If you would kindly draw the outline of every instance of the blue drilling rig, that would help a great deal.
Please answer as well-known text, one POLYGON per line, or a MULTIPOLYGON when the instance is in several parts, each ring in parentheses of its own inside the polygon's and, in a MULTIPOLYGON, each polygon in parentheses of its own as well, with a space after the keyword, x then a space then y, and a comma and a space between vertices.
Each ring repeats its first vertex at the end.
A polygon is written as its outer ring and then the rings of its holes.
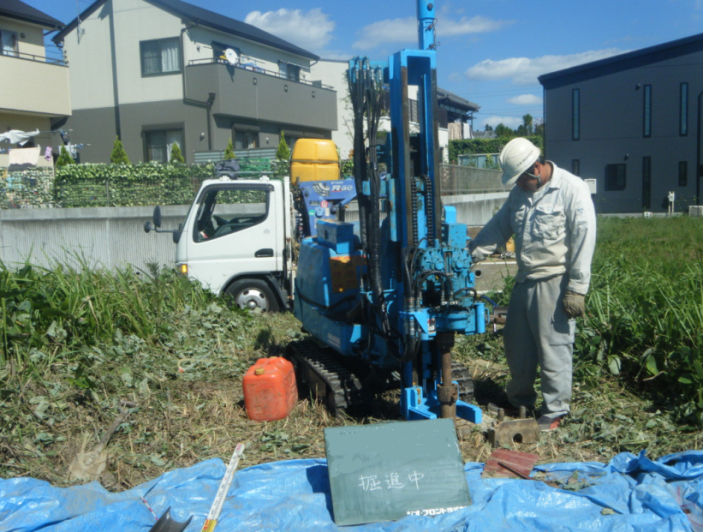
POLYGON ((451 352, 457 334, 468 335, 485 333, 486 310, 476 294, 466 226, 457 222, 455 208, 441 205, 437 112, 437 91, 434 1, 417 0, 419 49, 396 52, 385 64, 358 57, 349 62, 348 79, 354 114, 354 178, 360 217, 358 224, 332 220, 318 220, 316 237, 306 238, 301 244, 295 288, 295 315, 313 339, 292 343, 287 354, 294 361, 298 376, 334 413, 368 401, 371 394, 399 384, 401 414, 409 420, 459 416, 479 424, 482 410, 468 402, 473 398, 473 383, 466 369, 452 363, 451 352), (411 133, 409 88, 417 88, 419 134, 411 133), (391 128, 382 147, 378 146, 378 123, 389 101, 391 128))

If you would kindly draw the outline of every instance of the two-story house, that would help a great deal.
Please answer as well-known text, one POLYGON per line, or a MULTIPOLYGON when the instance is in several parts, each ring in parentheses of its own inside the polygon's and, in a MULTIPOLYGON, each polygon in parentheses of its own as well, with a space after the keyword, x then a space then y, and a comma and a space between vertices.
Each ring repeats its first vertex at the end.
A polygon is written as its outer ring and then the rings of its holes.
POLYGON ((97 0, 53 38, 62 46, 70 62, 73 114, 63 127, 70 128, 72 141, 85 144, 81 154, 81 162, 108 162, 115 138, 120 137, 131 161, 168 161, 173 143, 178 144, 188 163, 194 162, 194 152, 223 150, 231 138, 236 149, 276 147, 282 131, 290 145, 300 137, 329 138, 337 125, 336 91, 310 78, 310 65, 319 59, 316 55, 255 27, 179 0, 97 0))
POLYGON ((544 88, 546 134, 545 139, 546 156, 557 164, 584 178, 596 179, 597 185, 594 200, 598 213, 667 212, 669 192, 674 192, 676 211, 687 211, 689 205, 701 203, 701 181, 703 158, 703 72, 699 68, 703 60, 703 33, 540 76, 539 80, 544 88))
MULTIPOLYGON (((63 23, 19 0, 0 0, 0 7, 0 110, 0 134, 10 130, 33 131, 39 130, 40 134, 32 139, 31 144, 46 146, 60 143, 56 134, 52 139, 52 122, 71 115, 71 106, 68 69, 63 59, 47 59, 43 32, 57 30, 63 27, 63 23)), ((17 146, 2 142, 0 148, 5 151, 17 146)), ((7 155, 0 155, 0 166, 7 166, 7 155)))

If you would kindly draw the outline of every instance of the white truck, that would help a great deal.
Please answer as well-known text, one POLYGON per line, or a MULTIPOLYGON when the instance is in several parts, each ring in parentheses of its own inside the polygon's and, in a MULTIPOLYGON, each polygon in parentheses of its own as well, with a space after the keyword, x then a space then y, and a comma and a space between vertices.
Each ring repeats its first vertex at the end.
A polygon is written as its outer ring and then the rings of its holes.
POLYGON ((298 236, 315 236, 317 219, 335 219, 356 195, 353 181, 342 179, 338 155, 334 142, 328 139, 299 139, 295 144, 289 168, 292 179, 270 179, 264 176, 259 179, 239 179, 239 165, 233 162, 235 168, 225 171, 228 162, 222 161, 216 164, 216 173, 226 175, 203 182, 183 223, 175 230, 161 230, 161 208, 155 207, 153 222, 146 222, 143 230, 173 233, 173 240, 176 244, 176 266, 179 271, 219 295, 227 296, 240 307, 265 311, 285 310, 293 299, 295 268, 293 257, 293 245, 298 236))
MULTIPOLYGON (((216 294, 229 296, 233 302, 243 308, 277 311, 286 308, 293 294, 294 272, 293 256, 294 214, 289 179, 280 180, 263 177, 258 180, 232 180, 224 178, 203 181, 184 222, 175 231, 161 230, 161 216, 159 206, 154 209, 153 228, 158 232, 172 232, 176 247, 176 266, 178 271, 197 281, 216 294)), ((147 221, 143 229, 148 233, 152 228, 152 223, 147 221)))

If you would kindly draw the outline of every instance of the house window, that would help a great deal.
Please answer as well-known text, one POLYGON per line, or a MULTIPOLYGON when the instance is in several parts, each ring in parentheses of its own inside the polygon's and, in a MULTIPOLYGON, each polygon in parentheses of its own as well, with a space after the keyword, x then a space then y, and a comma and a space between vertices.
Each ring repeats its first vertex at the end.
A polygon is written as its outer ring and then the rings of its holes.
POLYGON ((149 76, 181 72, 181 58, 180 41, 177 37, 164 39, 140 42, 142 76, 149 76))
POLYGON ((184 144, 183 140, 184 136, 182 128, 177 130, 165 130, 149 131, 145 132, 146 156, 147 161, 152 161, 164 163, 170 161, 171 150, 174 143, 178 145, 182 153, 184 152, 184 144))
POLYGON ((218 42, 213 41, 212 43, 213 57, 215 62, 227 62, 225 55, 225 50, 230 49, 234 50, 239 58, 241 58, 241 52, 239 48, 218 42))
POLYGON ((258 132, 254 131, 240 130, 235 130, 234 135, 234 149, 239 150, 244 150, 257 148, 259 147, 258 136, 258 132))
POLYGON ((580 136, 580 89, 572 89, 572 140, 579 140, 580 136))
POLYGON ((688 132, 688 123, 687 119, 688 109, 688 83, 680 83, 680 132, 679 130, 680 136, 686 136, 688 132))
POLYGON ((279 73, 281 77, 294 81, 299 82, 300 80, 301 68, 302 67, 281 61, 279 63, 279 73))
POLYGON ((578 159, 573 159, 572 162, 572 174, 576 176, 580 176, 580 160, 578 159))
POLYGON ((626 189, 626 164, 620 163, 622 164, 614 164, 606 165, 605 172, 605 191, 621 191, 626 189))
POLYGON ((678 184, 683 187, 687 186, 688 169, 687 168, 687 161, 680 161, 678 164, 679 168, 678 175, 678 184))
POLYGON ((651 123, 652 101, 652 90, 651 85, 644 85, 643 102, 643 137, 651 137, 651 123))
POLYGON ((651 157, 647 156, 643 157, 642 164, 642 182, 643 192, 642 196, 643 208, 647 210, 651 209, 651 157))
POLYGON ((18 57, 18 36, 16 32, 0 29, 0 54, 9 56, 18 57))

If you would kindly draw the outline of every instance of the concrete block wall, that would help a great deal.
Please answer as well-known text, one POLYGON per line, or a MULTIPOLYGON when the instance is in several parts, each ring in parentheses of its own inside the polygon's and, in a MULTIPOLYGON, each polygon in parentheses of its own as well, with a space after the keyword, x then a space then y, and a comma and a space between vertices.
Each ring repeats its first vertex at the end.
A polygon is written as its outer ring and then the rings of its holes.
MULTIPOLYGON (((107 207, 100 208, 0 210, 0 258, 7 266, 15 266, 28 261, 36 265, 49 267, 56 263, 76 265, 83 259, 90 267, 104 267, 110 269, 131 265, 144 270, 148 264, 173 265, 175 260, 175 247, 170 234, 143 233, 144 222, 152 219, 153 207, 107 207)), ((162 206, 162 228, 176 228, 184 219, 189 206, 162 206)))
MULTIPOLYGON (((11 267, 15 267, 27 261, 40 266, 50 267, 56 263, 73 265, 79 268, 81 260, 91 267, 103 267, 109 269, 131 266, 141 269, 147 269, 150 262, 169 267, 175 263, 175 245, 170 234, 144 233, 143 228, 144 222, 152 219, 153 207, 105 207, 99 208, 0 210, 0 261, 11 267)), ((508 192, 443 196, 443 204, 457 207, 458 222, 470 225, 484 225, 507 198, 508 192)), ((162 210, 162 229, 173 229, 183 222, 189 206, 164 206, 162 210)), ((346 219, 351 222, 358 220, 358 210, 353 203, 348 210, 346 219)))

